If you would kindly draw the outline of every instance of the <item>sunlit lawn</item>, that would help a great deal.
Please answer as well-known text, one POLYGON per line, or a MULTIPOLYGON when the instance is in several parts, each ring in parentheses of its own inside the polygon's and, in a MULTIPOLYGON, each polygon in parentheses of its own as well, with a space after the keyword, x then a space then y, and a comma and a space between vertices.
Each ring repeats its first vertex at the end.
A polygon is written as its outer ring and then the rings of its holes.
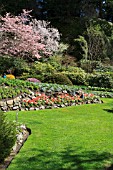
MULTIPOLYGON (((18 121, 23 123, 27 125, 31 129, 32 133, 29 137, 22 148, 9 167, 8 170, 103 170, 105 166, 112 162, 113 148, 113 99, 104 99, 104 104, 97 104, 76 106, 59 109, 46 110, 34 111, 24 111, 19 113, 18 121)), ((15 112, 8 112, 8 119, 15 120, 15 112)))

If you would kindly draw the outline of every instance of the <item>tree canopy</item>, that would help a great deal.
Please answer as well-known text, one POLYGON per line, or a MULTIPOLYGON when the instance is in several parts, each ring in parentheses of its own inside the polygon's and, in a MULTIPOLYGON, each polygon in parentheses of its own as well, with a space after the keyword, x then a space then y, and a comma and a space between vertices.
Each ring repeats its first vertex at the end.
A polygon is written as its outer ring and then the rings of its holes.
MULTIPOLYGON (((0 3, 0 14, 3 15, 7 12, 9 12, 14 15, 17 16, 21 13, 22 9, 26 9, 31 10, 32 8, 32 13, 33 17, 39 20, 43 20, 50 21, 51 25, 56 28, 58 29, 61 34, 61 41, 64 43, 68 44, 68 46, 67 53, 72 56, 76 57, 78 60, 84 59, 84 56, 89 59, 96 60, 103 60, 108 57, 108 58, 112 59, 113 58, 112 54, 113 36, 113 25, 112 27, 113 19, 113 1, 111 0, 23 0, 17 0, 19 1, 13 0, 12 1, 6 0, 1 0, 0 3)), ((48 31, 45 37, 46 39, 48 36, 48 31)), ((37 27, 37 28, 39 32, 39 28, 37 27)), ((45 42, 44 40, 43 43, 45 42)))
POLYGON ((109 21, 113 21, 113 1, 111 0, 61 0, 23 0, 17 0, 19 1, 14 0, 8 1, 10 0, 1 0, 0 3, 0 13, 3 14, 6 12, 9 12, 15 15, 16 15, 22 11, 22 9, 31 9, 33 10, 33 14, 39 18, 43 18, 44 20, 44 17, 50 20, 51 19, 57 19, 61 20, 65 18, 80 17, 87 17, 91 18, 94 17, 103 18, 109 21))

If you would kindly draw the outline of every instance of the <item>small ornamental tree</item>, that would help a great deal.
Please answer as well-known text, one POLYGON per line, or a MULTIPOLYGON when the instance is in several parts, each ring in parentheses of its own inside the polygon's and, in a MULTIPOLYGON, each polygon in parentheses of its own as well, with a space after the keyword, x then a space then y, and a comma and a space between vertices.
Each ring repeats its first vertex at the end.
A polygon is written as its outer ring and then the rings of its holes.
POLYGON ((41 36, 40 36, 38 31, 33 29, 32 24, 33 23, 29 21, 30 16, 29 11, 27 11, 23 10, 23 13, 19 16, 13 16, 8 13, 7 13, 5 17, 1 17, 1 21, 2 23, 0 27, 1 40, 0 41, 0 53, 4 55, 14 56, 18 56, 25 57, 23 56, 32 57, 40 58, 42 53, 47 54, 47 52, 45 48, 45 45, 41 43, 41 36))
POLYGON ((0 163, 2 163, 6 157, 10 154, 11 150, 11 149, 14 145, 16 140, 16 125, 15 127, 14 123, 10 122, 7 121, 5 116, 3 112, 0 111, 0 163))
POLYGON ((42 20, 38 20, 34 19, 32 20, 33 28, 35 31, 39 31, 38 32, 41 37, 41 42, 45 45, 45 49, 50 53, 58 51, 59 48, 60 34, 58 30, 58 29, 51 27, 50 22, 49 22, 42 20))

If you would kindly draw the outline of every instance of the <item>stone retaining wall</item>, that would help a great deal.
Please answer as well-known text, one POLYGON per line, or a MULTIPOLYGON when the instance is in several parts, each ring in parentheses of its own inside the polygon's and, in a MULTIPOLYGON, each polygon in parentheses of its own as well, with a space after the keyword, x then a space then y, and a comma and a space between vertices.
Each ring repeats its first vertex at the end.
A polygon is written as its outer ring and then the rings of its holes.
POLYGON ((19 111, 30 110, 34 110, 47 109, 54 108, 65 107, 73 105, 89 104, 92 103, 102 103, 102 101, 97 98, 97 99, 92 100, 88 100, 84 102, 72 103, 59 104, 55 104, 51 106, 42 106, 44 105, 38 106, 38 104, 36 108, 36 106, 34 107, 28 107, 24 108, 22 105, 23 101, 26 100, 30 100, 36 97, 35 92, 30 91, 30 94, 26 94, 26 93, 21 94, 18 96, 12 99, 8 99, 0 101, 0 109, 4 111, 21 110, 19 111))

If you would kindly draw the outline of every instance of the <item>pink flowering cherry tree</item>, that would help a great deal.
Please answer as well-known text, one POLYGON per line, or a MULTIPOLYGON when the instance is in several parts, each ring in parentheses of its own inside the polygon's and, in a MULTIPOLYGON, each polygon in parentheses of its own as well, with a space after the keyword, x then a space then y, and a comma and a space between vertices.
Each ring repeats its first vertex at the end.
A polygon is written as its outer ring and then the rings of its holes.
POLYGON ((13 16, 8 13, 7 13, 5 17, 1 17, 2 24, 0 26, 0 32, 1 36, 0 41, 0 54, 12 56, 18 56, 22 57, 26 56, 29 57, 33 57, 40 58, 41 56, 41 54, 48 54, 47 50, 46 50, 45 46, 41 41, 41 37, 38 31, 39 30, 33 29, 32 22, 29 22, 30 15, 29 13, 31 12, 24 10, 23 9, 23 13, 19 16, 13 16))

